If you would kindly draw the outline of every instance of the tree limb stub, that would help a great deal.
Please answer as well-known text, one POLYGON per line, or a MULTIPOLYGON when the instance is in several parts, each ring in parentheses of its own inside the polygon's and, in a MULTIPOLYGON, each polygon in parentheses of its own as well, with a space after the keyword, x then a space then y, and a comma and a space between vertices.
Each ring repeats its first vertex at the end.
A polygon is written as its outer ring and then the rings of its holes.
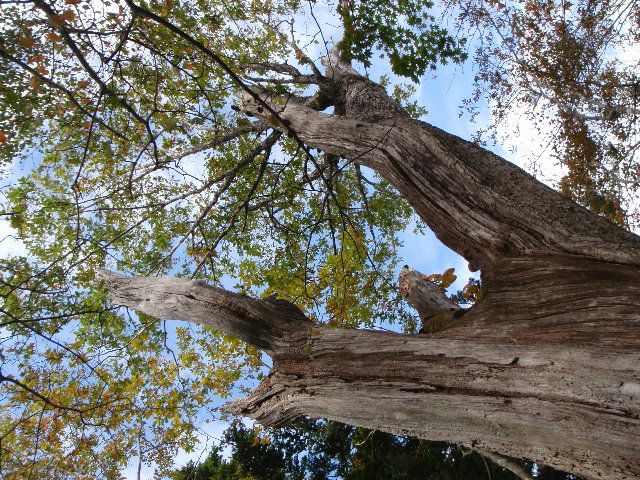
POLYGON ((404 299, 416 309, 422 322, 422 327, 419 333, 433 333, 441 330, 457 318, 464 312, 462 308, 447 297, 443 289, 430 280, 424 275, 412 268, 404 266, 399 274, 399 283, 400 293, 404 299))

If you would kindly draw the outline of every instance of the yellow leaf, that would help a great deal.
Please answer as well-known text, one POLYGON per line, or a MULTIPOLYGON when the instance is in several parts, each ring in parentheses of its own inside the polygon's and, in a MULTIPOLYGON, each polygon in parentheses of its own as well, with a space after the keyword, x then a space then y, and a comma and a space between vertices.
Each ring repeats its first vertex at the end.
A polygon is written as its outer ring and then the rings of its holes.
MULTIPOLYGON (((440 286, 445 289, 447 289, 457 278, 457 276, 450 274, 444 274, 440 286)), ((449 269, 452 270, 454 269, 449 269)))
POLYGON ((451 275, 455 272, 455 268, 448 268, 443 274, 443 276, 451 275))

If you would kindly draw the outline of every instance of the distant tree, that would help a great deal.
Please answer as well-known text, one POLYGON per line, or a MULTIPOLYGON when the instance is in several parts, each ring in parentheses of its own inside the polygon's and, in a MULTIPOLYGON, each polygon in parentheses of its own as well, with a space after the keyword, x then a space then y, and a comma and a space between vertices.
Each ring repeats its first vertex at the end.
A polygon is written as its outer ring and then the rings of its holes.
POLYGON ((640 55, 640 4, 635 2, 576 0, 475 0, 469 1, 445 0, 458 14, 459 27, 466 32, 476 32, 474 64, 477 69, 475 97, 466 105, 473 113, 484 107, 484 100, 489 100, 493 113, 493 123, 487 131, 496 140, 497 128, 520 115, 528 116, 546 135, 551 130, 550 151, 566 171, 558 187, 566 195, 615 223, 635 229, 640 228, 640 209, 637 200, 640 187, 640 55))
MULTIPOLYGON (((225 432, 222 441, 213 448, 208 458, 200 463, 191 462, 171 476, 175 480, 233 480, 247 478, 258 480, 325 480, 332 479, 355 480, 466 480, 471 479, 518 480, 522 478, 484 458, 472 449, 467 449, 445 442, 430 442, 409 437, 401 437, 333 422, 317 422, 304 420, 287 427, 263 431, 258 428, 247 428, 241 423, 235 423, 225 432), (224 446, 231 448, 230 458, 226 461, 220 454, 224 446)), ((528 475, 535 471, 535 480, 572 480, 580 477, 536 466, 529 462, 506 459, 511 465, 515 465, 528 475)))

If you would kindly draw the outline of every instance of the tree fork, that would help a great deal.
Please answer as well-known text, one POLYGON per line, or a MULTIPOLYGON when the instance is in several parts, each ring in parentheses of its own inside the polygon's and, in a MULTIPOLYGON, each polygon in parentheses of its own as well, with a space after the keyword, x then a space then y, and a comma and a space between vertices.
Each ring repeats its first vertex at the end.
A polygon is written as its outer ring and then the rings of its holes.
MULTIPOLYGON (((315 326, 286 301, 256 300, 192 280, 165 278, 129 278, 103 270, 97 278, 105 281, 115 302, 160 317, 193 321, 223 330, 268 351, 275 363, 268 377, 250 396, 227 405, 230 411, 253 418, 267 426, 283 425, 302 416, 328 419, 377 430, 432 440, 443 440, 529 459, 590 478, 634 478, 640 476, 640 379, 638 375, 638 351, 624 346, 568 345, 517 342, 507 337, 485 338, 447 338, 447 330, 436 335, 410 335, 363 330, 349 330, 315 326)), ((459 327, 450 331, 460 337, 459 327)))
POLYGON ((531 460, 594 479, 640 479, 640 238, 587 211, 492 153, 420 121, 409 119, 376 85, 344 66, 334 52, 326 65, 342 115, 322 114, 308 107, 302 99, 256 88, 244 97, 243 109, 264 121, 270 120, 262 105, 267 102, 287 126, 272 121, 279 130, 293 129, 305 144, 374 169, 398 189, 440 239, 481 271, 484 293, 481 301, 442 331, 428 336, 317 327, 287 301, 258 300, 185 279, 130 279, 105 271, 100 273, 115 302, 163 318, 200 322, 238 337, 268 352, 275 362, 270 375, 250 397, 230 404, 229 409, 269 425, 281 425, 301 416, 329 419, 382 431, 433 440, 445 440, 531 460))

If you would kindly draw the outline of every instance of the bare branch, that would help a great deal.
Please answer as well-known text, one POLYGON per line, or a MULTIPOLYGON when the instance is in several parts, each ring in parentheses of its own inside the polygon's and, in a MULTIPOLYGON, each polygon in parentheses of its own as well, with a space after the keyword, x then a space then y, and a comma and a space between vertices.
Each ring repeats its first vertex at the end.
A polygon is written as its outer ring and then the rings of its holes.
POLYGON ((497 465, 510 471, 522 480, 535 480, 532 476, 527 473, 521 466, 509 458, 507 457, 485 449, 477 448, 473 448, 474 451, 497 465))
POLYGON ((258 300, 197 281, 178 278, 130 278, 101 268, 96 275, 96 281, 104 281, 114 302, 127 307, 142 311, 158 318, 190 321, 209 326, 239 338, 272 354, 282 342, 290 347, 289 342, 284 339, 285 333, 303 332, 313 324, 295 305, 283 300, 258 300))

